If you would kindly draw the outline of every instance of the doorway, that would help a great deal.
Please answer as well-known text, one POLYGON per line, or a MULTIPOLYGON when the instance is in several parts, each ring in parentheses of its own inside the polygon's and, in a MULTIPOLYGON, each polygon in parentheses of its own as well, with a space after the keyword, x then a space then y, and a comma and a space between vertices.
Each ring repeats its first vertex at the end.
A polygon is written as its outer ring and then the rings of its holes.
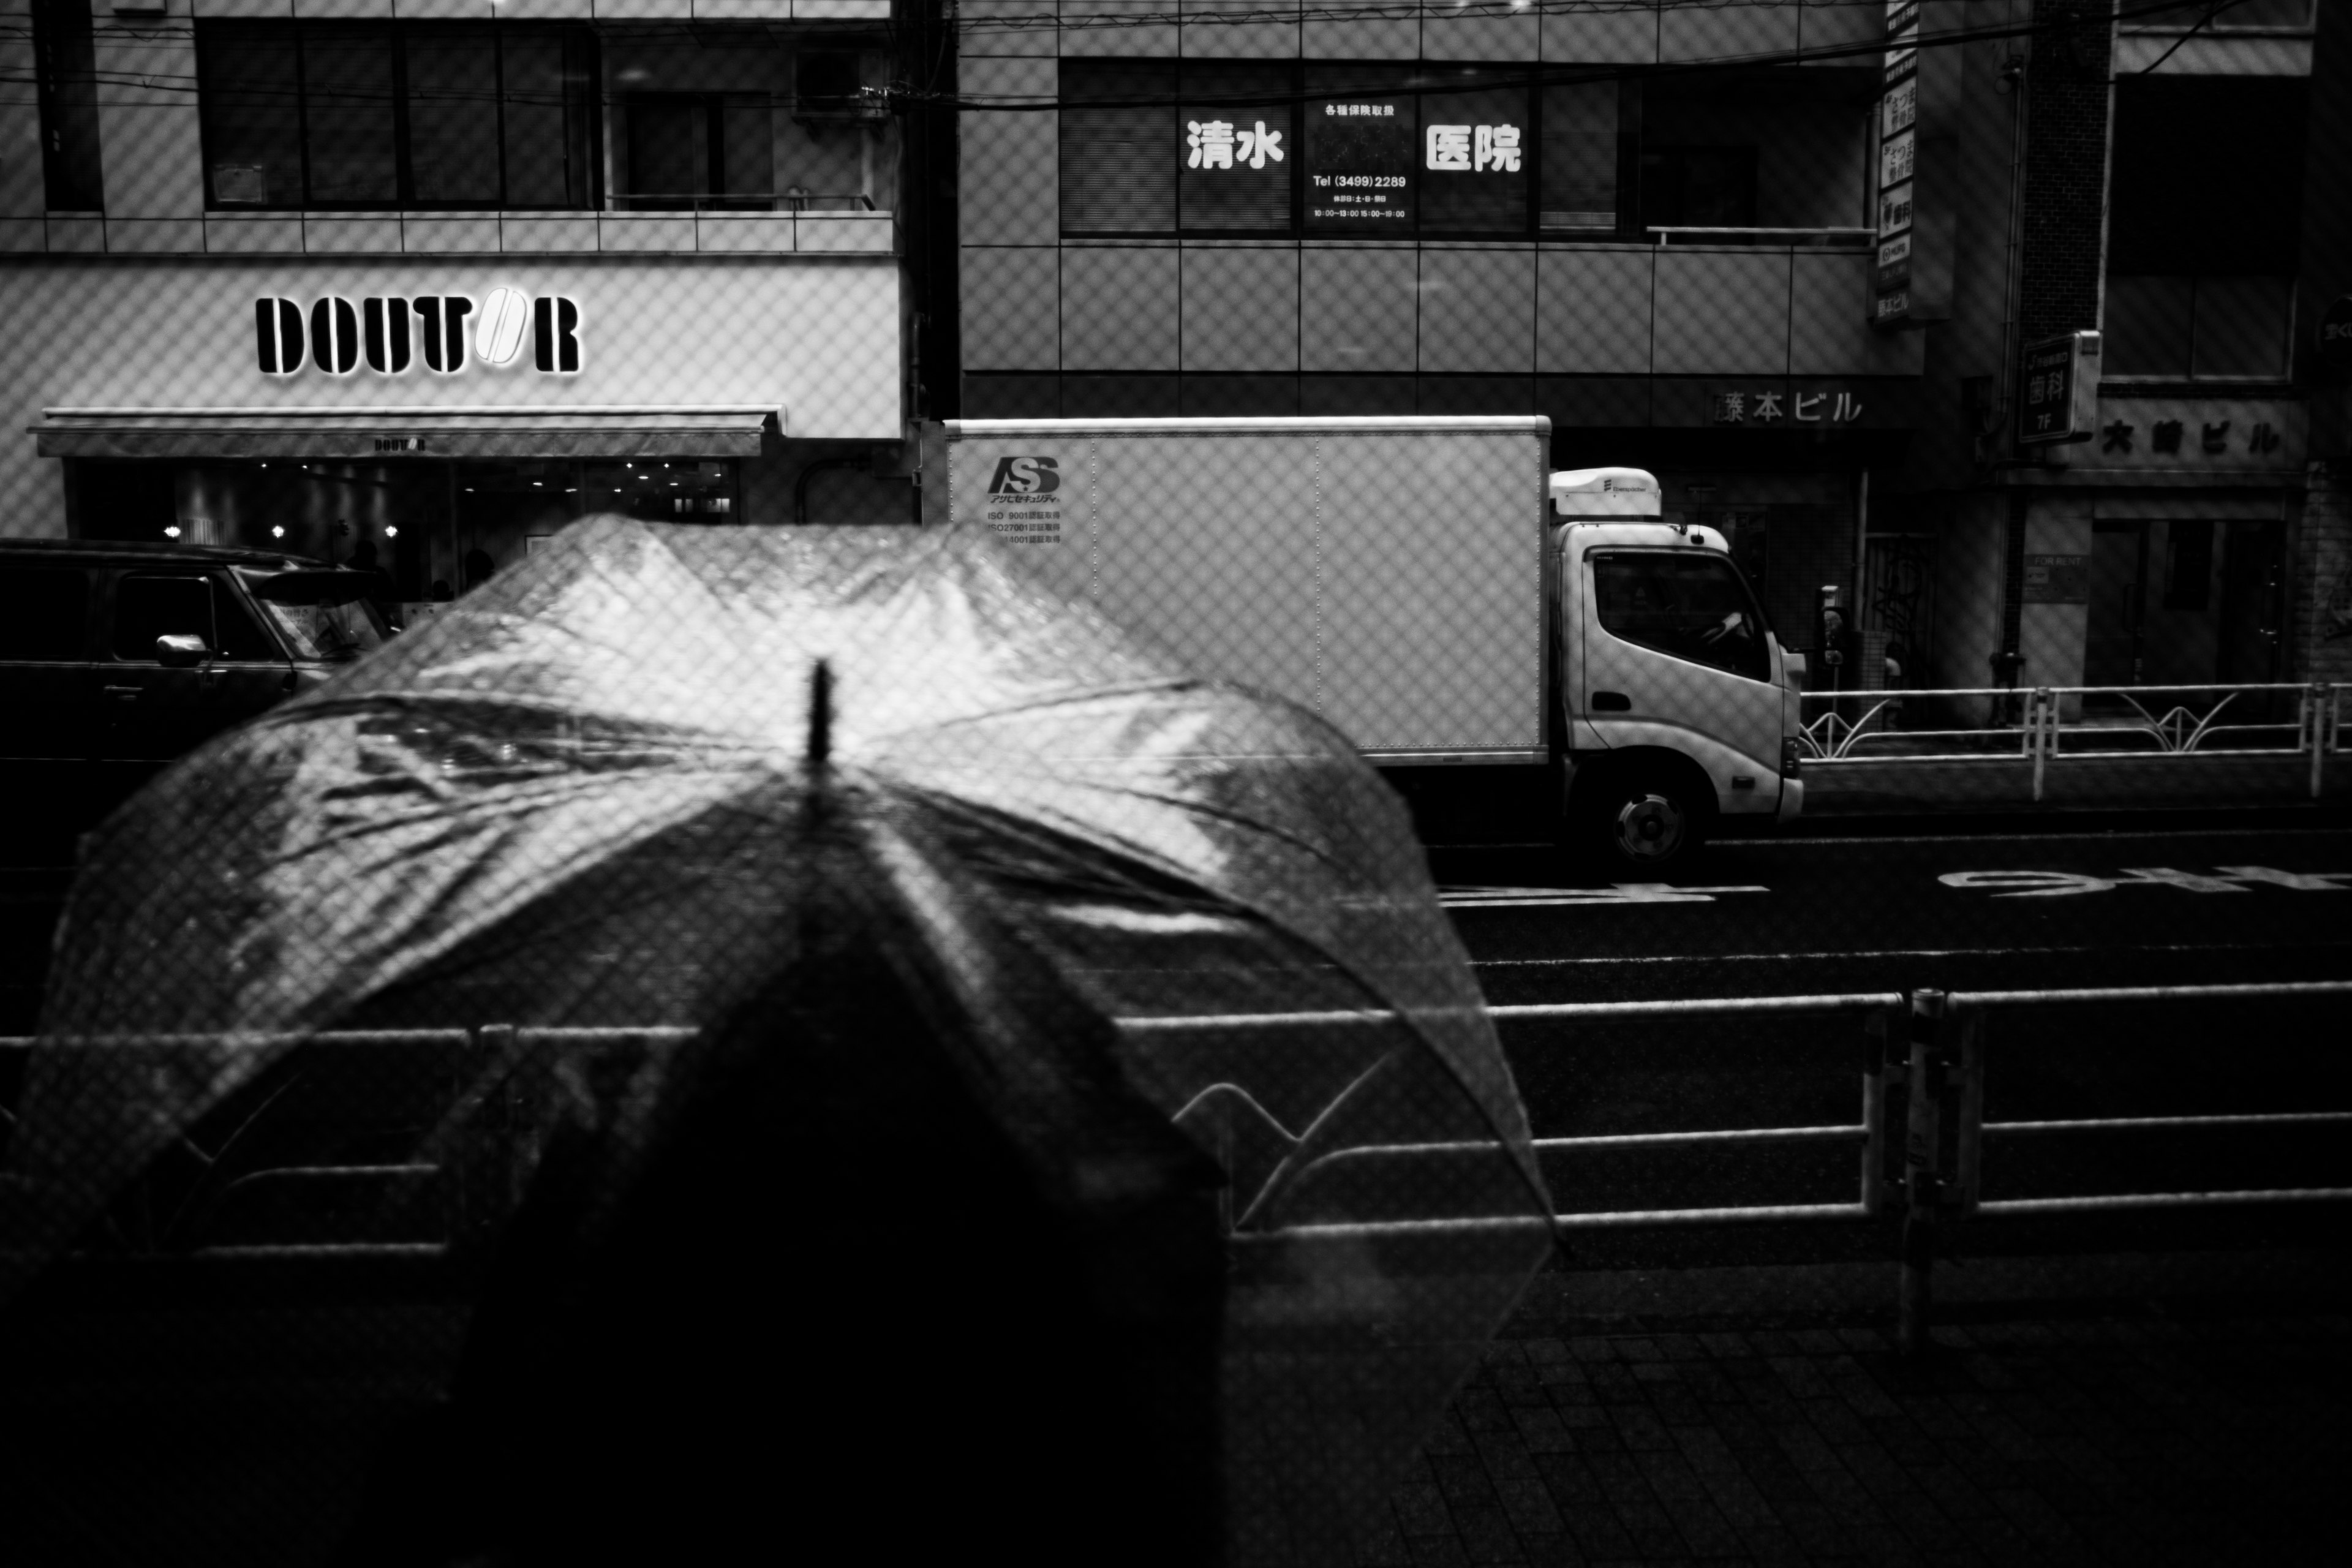
POLYGON ((2283 525, 2276 520, 2098 521, 2094 529, 2084 668, 2085 685, 2112 687, 2272 683, 2281 679, 2284 596, 2283 525))

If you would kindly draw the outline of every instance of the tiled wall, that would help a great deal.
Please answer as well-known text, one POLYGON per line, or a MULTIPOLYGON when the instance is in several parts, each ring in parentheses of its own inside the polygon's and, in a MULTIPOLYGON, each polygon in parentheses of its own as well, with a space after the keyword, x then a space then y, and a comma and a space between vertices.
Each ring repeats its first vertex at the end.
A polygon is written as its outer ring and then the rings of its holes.
POLYGON ((1612 4, 1580 11, 1563 6, 1523 10, 1502 0, 1431 0, 1419 15, 1330 17, 1328 5, 1294 0, 962 0, 957 8, 965 59, 983 56, 1189 55, 1205 58, 1507 59, 1641 64, 1871 42, 1884 37, 1884 0, 1789 0, 1780 4, 1715 5, 1612 4), (1177 15, 1176 23, 1083 26, 1076 18, 1113 18, 1121 11, 1153 19, 1177 15), (1222 12, 1247 15, 1252 20, 1239 26, 1213 19, 1222 12))
POLYGON ((1861 253, 1688 247, 1244 244, 1164 242, 963 248, 961 285, 966 371, 1029 371, 1620 374, 1777 376, 1911 375, 1920 371, 1921 336, 1877 334, 1863 320, 1869 257, 1861 253))

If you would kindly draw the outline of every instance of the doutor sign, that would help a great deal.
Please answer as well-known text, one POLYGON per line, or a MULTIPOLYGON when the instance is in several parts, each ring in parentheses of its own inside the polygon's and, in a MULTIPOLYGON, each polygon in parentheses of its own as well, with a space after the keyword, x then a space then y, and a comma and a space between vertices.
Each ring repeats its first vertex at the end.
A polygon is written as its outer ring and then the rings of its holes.
POLYGON ((322 295, 305 307, 290 298, 265 297, 255 301, 257 363, 265 374, 289 377, 310 365, 329 375, 350 375, 362 369, 390 376, 406 374, 416 358, 433 374, 459 374, 474 360, 493 370, 518 364, 526 335, 531 342, 531 364, 542 374, 572 374, 581 370, 578 302, 561 295, 532 298, 518 288, 494 288, 479 306, 467 296, 369 297, 358 300, 322 295))

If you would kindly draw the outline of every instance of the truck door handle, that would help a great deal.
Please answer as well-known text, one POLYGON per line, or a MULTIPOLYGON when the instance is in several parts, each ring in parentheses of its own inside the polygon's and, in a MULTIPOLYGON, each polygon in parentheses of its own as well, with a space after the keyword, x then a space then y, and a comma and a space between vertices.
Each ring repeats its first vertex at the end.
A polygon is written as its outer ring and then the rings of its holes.
POLYGON ((143 693, 143 687, 133 685, 108 685, 103 688, 104 693, 110 696, 126 700, 135 700, 143 693))
POLYGON ((1591 693, 1590 706, 1593 711, 1631 711, 1633 705, 1629 696, 1623 693, 1607 690, 1595 690, 1591 693))

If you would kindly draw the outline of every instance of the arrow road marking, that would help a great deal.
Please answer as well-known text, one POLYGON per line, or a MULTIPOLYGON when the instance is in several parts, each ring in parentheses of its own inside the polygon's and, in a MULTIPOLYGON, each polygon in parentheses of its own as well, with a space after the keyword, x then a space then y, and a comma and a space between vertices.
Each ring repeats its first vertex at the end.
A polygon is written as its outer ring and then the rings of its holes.
POLYGON ((1458 889, 1440 890, 1440 903, 1448 908, 1568 907, 1599 905, 1712 903, 1719 894, 1765 893, 1770 889, 1761 885, 1747 885, 1679 889, 1664 883, 1615 883, 1605 889, 1458 889))

